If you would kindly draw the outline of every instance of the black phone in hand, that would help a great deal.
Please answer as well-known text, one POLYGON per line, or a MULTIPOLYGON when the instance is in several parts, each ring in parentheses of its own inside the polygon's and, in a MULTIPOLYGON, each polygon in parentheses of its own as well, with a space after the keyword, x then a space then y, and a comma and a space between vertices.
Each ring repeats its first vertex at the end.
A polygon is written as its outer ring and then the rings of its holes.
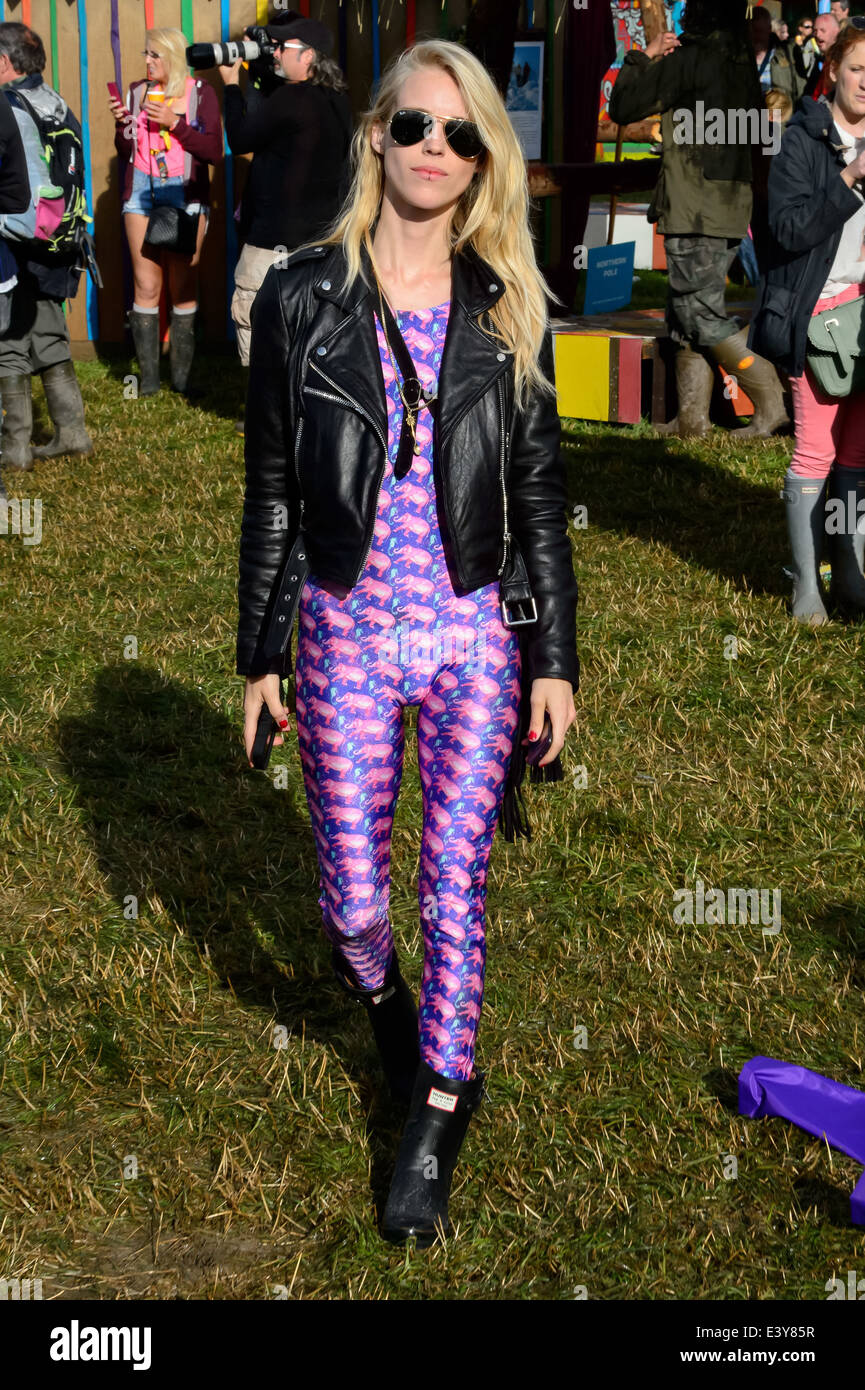
POLYGON ((537 741, 530 744, 525 755, 525 761, 532 766, 536 766, 549 750, 552 743, 552 727, 548 714, 545 719, 541 733, 537 741))
MULTIPOLYGON (((275 736, 280 732, 279 725, 270 713, 267 705, 263 703, 258 720, 251 755, 251 760, 254 768, 263 770, 268 767, 275 736)), ((285 708, 285 699, 284 682, 280 679, 279 696, 281 705, 285 708)))

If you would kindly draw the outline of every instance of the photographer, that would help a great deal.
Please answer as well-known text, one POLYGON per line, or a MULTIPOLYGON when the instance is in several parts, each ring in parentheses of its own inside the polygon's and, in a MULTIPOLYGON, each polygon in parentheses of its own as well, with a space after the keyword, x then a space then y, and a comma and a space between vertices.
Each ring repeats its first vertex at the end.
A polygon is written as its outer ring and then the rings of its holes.
POLYGON ((274 55, 274 71, 284 79, 274 91, 261 91, 253 108, 248 107, 239 87, 239 62, 219 69, 225 83, 224 119, 228 144, 233 154, 252 152, 253 157, 243 197, 239 232, 244 244, 236 269, 232 310, 242 364, 249 365, 250 307, 269 267, 278 256, 320 236, 336 216, 346 189, 352 124, 344 77, 331 55, 334 45, 330 30, 316 20, 301 18, 282 24, 265 26, 266 33, 279 44, 274 55))

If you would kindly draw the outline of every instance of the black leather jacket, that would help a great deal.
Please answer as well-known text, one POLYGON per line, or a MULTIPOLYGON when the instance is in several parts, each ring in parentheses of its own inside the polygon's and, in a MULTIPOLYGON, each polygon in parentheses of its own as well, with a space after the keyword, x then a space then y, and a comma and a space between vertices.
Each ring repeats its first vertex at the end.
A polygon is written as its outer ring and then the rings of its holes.
MULTIPOLYGON (((343 248, 327 246, 298 252, 270 268, 254 301, 245 430, 246 487, 239 558, 237 674, 256 675, 282 667, 264 662, 260 652, 280 566, 296 536, 300 511, 312 576, 353 587, 361 576, 372 541, 378 494, 385 464, 388 432, 387 406, 374 320, 374 293, 361 278, 346 292, 343 248)), ((503 480, 507 487, 508 528, 520 545, 537 605, 538 621, 524 628, 525 678, 558 677, 579 686, 579 667, 575 641, 577 594, 566 515, 565 467, 560 451, 560 426, 554 397, 536 392, 523 412, 514 411, 512 356, 478 325, 478 316, 504 292, 495 272, 472 252, 454 256, 451 309, 440 371, 433 465, 444 553, 455 592, 461 597, 496 580, 503 563, 503 480)), ((552 341, 548 330, 540 365, 552 380, 552 341)))

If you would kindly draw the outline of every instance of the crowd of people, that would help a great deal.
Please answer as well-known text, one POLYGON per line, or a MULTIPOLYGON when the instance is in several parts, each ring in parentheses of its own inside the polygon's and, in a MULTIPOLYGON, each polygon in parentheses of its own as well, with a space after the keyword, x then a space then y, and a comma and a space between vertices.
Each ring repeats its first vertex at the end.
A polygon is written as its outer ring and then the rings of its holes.
MULTIPOLYGON (((560 753, 575 718, 577 589, 569 533, 546 286, 532 247, 525 159, 501 96, 486 66, 463 45, 420 41, 393 60, 354 131, 330 32, 315 20, 287 15, 264 31, 276 43, 271 71, 241 94, 238 63, 223 67, 225 136, 232 151, 253 153, 240 216, 243 245, 232 306, 241 357, 248 367, 244 500, 240 540, 236 670, 244 679, 244 742, 249 763, 262 767, 290 721, 281 678, 293 673, 300 758, 319 864, 321 921, 339 987, 366 1009, 393 1098, 408 1112, 382 1224, 388 1240, 426 1244, 448 1233, 448 1194, 458 1154, 485 1087, 474 1055, 485 981, 486 872, 494 835, 530 837, 520 783, 563 780, 560 753), (416 707, 424 807, 419 884, 424 961, 419 999, 402 976, 389 914, 391 830, 402 771, 405 707, 416 707), (291 637, 296 615, 298 639, 293 671, 291 637), (260 726, 271 739, 258 756, 260 726)), ((211 85, 188 75, 181 32, 154 28, 146 33, 145 75, 111 97, 135 290, 130 319, 144 397, 159 390, 158 304, 164 275, 171 298, 171 386, 188 395, 200 253, 207 232, 210 170, 222 156, 223 122, 211 85)), ((27 293, 37 313, 24 344, 23 383, 50 359, 40 313, 69 357, 60 293, 24 279, 21 248, 12 306, 27 293)), ((41 87, 45 55, 40 39, 23 25, 0 25, 0 53, 9 55, 8 81, 41 87)), ((29 436, 19 421, 15 467, 33 466, 29 436)), ((3 466, 12 440, 3 360, 3 466)))
MULTIPOLYGON (((318 861, 321 919, 338 984, 366 1009, 392 1095, 408 1110, 382 1227, 389 1240, 429 1242, 448 1231, 448 1197, 455 1161, 485 1088, 474 1055, 484 989, 486 872, 494 833, 529 835, 519 788, 530 763, 533 781, 561 780, 560 754, 575 718, 577 590, 568 528, 547 288, 532 247, 525 161, 502 98, 485 66, 462 45, 421 41, 393 61, 354 130, 329 30, 292 12, 265 29, 276 48, 260 83, 240 92, 238 63, 223 67, 225 134, 231 151, 253 156, 240 214, 243 245, 232 306, 241 360, 248 370, 244 501, 240 540, 236 673, 242 677, 246 758, 261 767, 290 724, 282 678, 293 673, 299 753, 318 861), (419 1004, 401 974, 389 914, 391 830, 402 771, 405 707, 416 706, 423 817, 418 891, 425 953, 419 1004), (290 637, 298 615, 295 667, 290 637)), ((789 425, 783 373, 793 402, 795 441, 784 490, 794 571, 793 616, 805 623, 827 622, 829 606, 865 618, 864 536, 857 523, 865 504, 865 327, 865 27, 841 0, 791 36, 741 0, 687 0, 682 26, 627 54, 609 104, 612 119, 624 125, 660 113, 664 159, 650 214, 665 238, 669 280, 667 322, 676 349, 677 415, 663 430, 686 438, 706 434, 716 368, 754 403, 753 420, 738 437, 767 438, 789 425), (759 297, 749 331, 726 313, 727 274, 747 239, 753 246, 759 297), (698 106, 730 124, 722 139, 680 138, 682 112, 696 118, 698 106), (830 516, 833 588, 825 595, 819 570, 830 516)), ((200 254, 208 226, 210 170, 223 156, 223 121, 212 86, 188 75, 183 34, 165 28, 147 31, 144 75, 111 97, 135 290, 130 320, 144 397, 160 390, 159 300, 165 275, 172 303, 170 365, 173 390, 189 395, 200 254)), ((38 111, 62 112, 73 148, 81 127, 43 78, 45 47, 27 25, 0 25, 0 376, 3 467, 32 468, 30 378, 41 371, 56 434, 43 453, 90 451, 62 307, 80 273, 49 237, 37 256, 30 193, 46 151, 38 111)))
POLYGON ((790 426, 787 401, 792 402, 794 445, 784 489, 793 582, 792 614, 800 622, 822 626, 831 612, 858 620, 865 618, 865 432, 865 383, 856 366, 865 344, 865 19, 854 16, 846 0, 833 0, 831 10, 800 22, 795 38, 761 6, 748 15, 745 0, 688 0, 681 37, 670 31, 627 55, 610 100, 611 119, 626 123, 662 112, 663 168, 649 213, 664 236, 669 275, 667 325, 676 350, 677 416, 660 432, 700 438, 711 429, 710 406, 719 364, 730 396, 742 390, 754 405, 753 419, 736 437, 769 437, 790 426), (726 313, 725 288, 737 256, 758 288, 751 327, 743 327, 726 313), (728 118, 729 126, 716 144, 683 138, 673 123, 698 102, 728 118), (766 142, 766 125, 757 121, 747 135, 733 125, 736 111, 760 112, 783 128, 782 138, 766 142), (832 565, 828 594, 823 581, 823 559, 827 552, 832 565))
MULTIPOLYGON (((159 309, 165 277, 170 305, 169 360, 171 389, 192 400, 202 393, 189 381, 195 352, 199 262, 210 219, 211 169, 222 160, 225 138, 232 153, 253 155, 238 215, 238 233, 242 244, 231 307, 241 364, 249 366, 250 306, 272 261, 326 228, 335 216, 346 192, 352 121, 343 74, 333 59, 334 35, 320 22, 286 10, 263 29, 276 47, 242 93, 239 62, 219 68, 224 84, 224 123, 213 84, 188 73, 186 37, 180 29, 153 28, 145 35, 144 75, 130 83, 124 100, 116 89, 109 99, 118 154, 123 220, 135 287, 128 321, 137 362, 138 394, 146 398, 160 391, 162 346, 159 309), (166 234, 159 209, 177 209, 178 220, 166 234)), ((40 116, 56 116, 74 135, 83 186, 82 128, 65 100, 42 79, 47 57, 41 37, 27 25, 8 21, 0 25, 0 385, 3 411, 0 470, 29 471, 37 459, 63 454, 88 454, 92 449, 71 352, 64 302, 77 294, 83 265, 79 250, 51 243, 36 224, 45 183, 46 139, 40 116), (55 434, 48 444, 33 448, 32 377, 40 373, 55 434)))

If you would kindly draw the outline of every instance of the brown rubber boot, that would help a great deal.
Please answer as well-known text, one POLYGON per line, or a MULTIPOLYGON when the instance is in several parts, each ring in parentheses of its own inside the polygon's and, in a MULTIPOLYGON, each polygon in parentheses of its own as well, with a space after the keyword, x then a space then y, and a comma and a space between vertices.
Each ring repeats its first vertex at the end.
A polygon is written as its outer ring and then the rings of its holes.
POLYGON ((745 330, 741 329, 708 349, 717 361, 745 392, 754 404, 755 411, 751 424, 733 432, 737 438, 768 438, 777 430, 790 423, 778 374, 772 364, 749 349, 745 330))
POLYGON ((683 438, 704 436, 710 431, 709 407, 714 381, 713 368, 700 351, 684 344, 678 347, 675 360, 678 403, 678 411, 676 417, 666 425, 656 427, 656 432, 663 437, 675 435, 683 438))

